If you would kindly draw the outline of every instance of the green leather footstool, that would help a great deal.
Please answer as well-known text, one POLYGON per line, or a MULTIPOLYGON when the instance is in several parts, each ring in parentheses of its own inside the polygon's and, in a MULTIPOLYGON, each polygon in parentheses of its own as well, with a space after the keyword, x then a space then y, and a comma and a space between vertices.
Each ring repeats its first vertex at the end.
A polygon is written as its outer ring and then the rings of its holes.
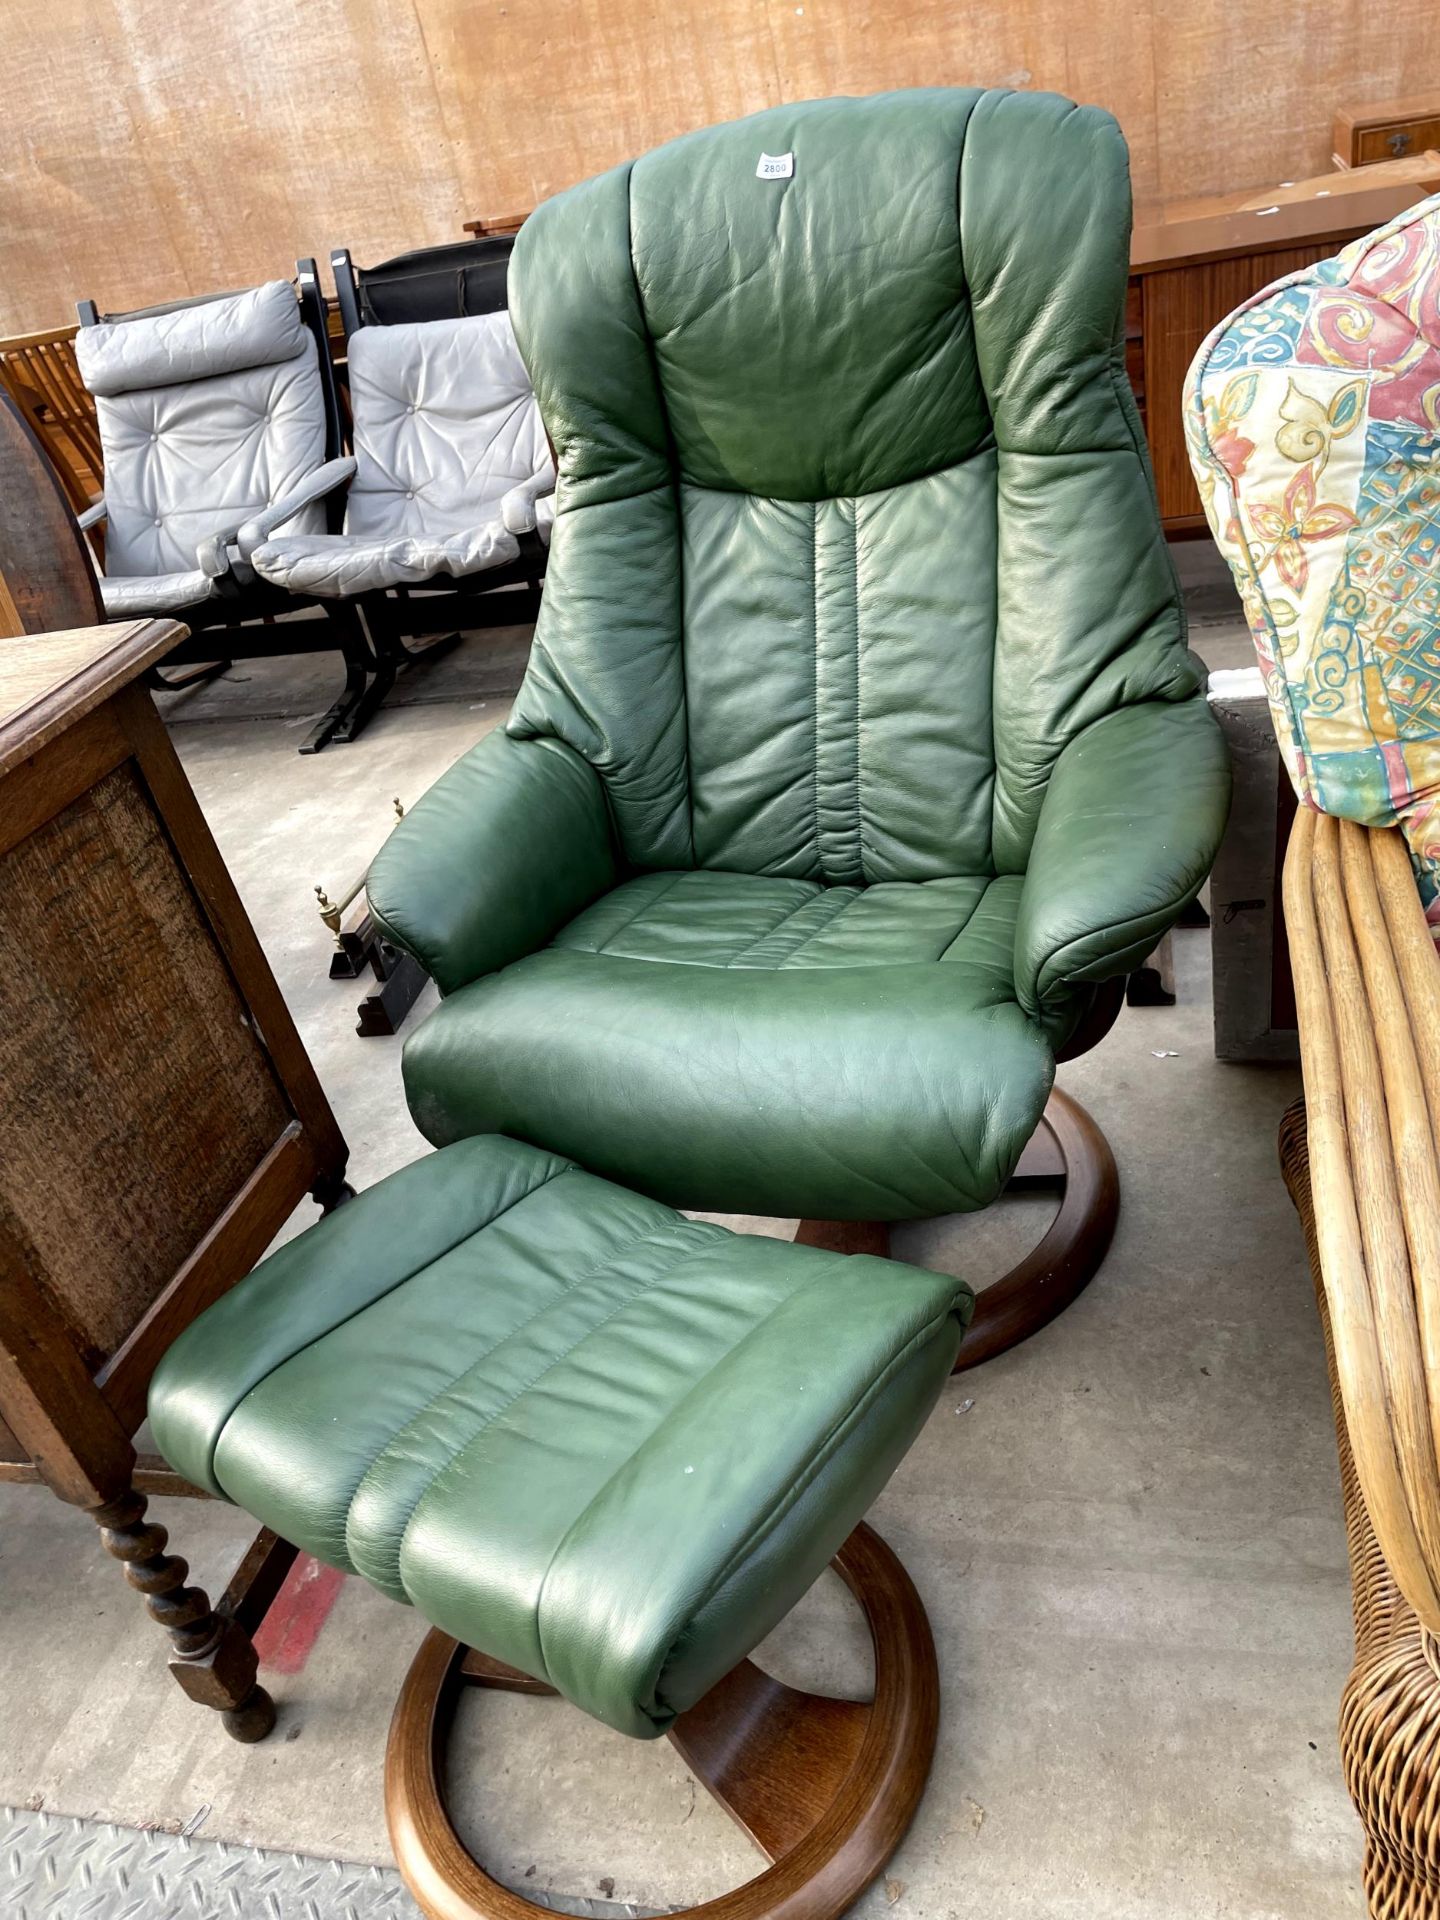
POLYGON ((898 1561, 859 1521, 918 1433, 951 1369, 974 1299, 965 1283, 904 1264, 731 1233, 586 1173, 562 1157, 495 1135, 451 1144, 391 1176, 283 1246, 179 1336, 155 1373, 149 1398, 153 1434, 173 1468, 323 1560, 416 1607, 433 1625, 398 1704, 387 1760, 387 1812, 400 1869, 428 1915, 513 1914, 528 1904, 491 1881, 455 1835, 440 1789, 445 1735, 458 1691, 467 1681, 561 1695, 610 1726, 642 1738, 666 1733, 773 1862, 734 1896, 736 1914, 838 1915, 884 1865, 918 1805, 933 1748, 938 1710, 934 1652, 923 1610, 898 1561), (866 1612, 876 1649, 875 1699, 862 1704, 796 1693, 745 1659, 834 1557, 866 1612))

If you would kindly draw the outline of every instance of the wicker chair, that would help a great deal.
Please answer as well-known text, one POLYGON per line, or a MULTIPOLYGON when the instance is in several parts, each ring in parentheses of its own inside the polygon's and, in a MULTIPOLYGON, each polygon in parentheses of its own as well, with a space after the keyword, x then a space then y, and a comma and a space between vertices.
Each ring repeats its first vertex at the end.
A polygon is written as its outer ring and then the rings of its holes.
POLYGON ((1302 810, 1292 833, 1285 870, 1285 905, 1300 1028, 1306 1098, 1285 1113, 1280 1130, 1281 1167, 1305 1229, 1330 1367, 1353 1584, 1356 1657, 1341 1701, 1340 1740, 1346 1783, 1365 1827, 1365 1887, 1374 1920, 1435 1920, 1440 1911, 1440 1152, 1440 969, 1401 835, 1302 810))
POLYGON ((1440 194, 1252 296, 1204 341, 1185 380, 1186 440, 1211 529, 1234 574, 1255 640, 1284 762, 1302 802, 1287 853, 1285 898, 1306 1093, 1281 1124, 1281 1163, 1306 1229, 1331 1364, 1355 1595, 1356 1655, 1340 1721, 1346 1777, 1367 1833, 1365 1881, 1376 1920, 1440 1920, 1440 1157, 1440 758, 1440 698, 1436 687, 1435 396, 1440 393, 1440 194))

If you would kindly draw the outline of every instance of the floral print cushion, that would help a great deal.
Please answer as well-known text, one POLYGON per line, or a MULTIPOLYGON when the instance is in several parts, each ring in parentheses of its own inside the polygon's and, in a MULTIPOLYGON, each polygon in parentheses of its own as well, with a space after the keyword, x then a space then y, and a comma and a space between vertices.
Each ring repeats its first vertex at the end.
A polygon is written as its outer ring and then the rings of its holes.
POLYGON ((1440 370, 1440 199, 1437 194, 1327 260, 1286 277, 1254 296, 1208 336, 1188 372, 1184 396, 1187 443, 1210 527, 1237 580, 1261 665, 1283 756, 1301 801, 1323 811, 1379 826, 1399 823, 1407 838, 1431 929, 1440 940, 1440 370))

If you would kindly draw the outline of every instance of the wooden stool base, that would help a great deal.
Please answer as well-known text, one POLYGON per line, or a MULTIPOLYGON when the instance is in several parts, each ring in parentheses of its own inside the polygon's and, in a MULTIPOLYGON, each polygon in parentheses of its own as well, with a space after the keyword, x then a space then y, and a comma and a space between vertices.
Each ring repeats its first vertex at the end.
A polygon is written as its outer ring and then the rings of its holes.
MULTIPOLYGON (((682 1913, 717 1920, 836 1920, 880 1873, 913 1819, 930 1769, 938 1723, 938 1680, 933 1642, 923 1605, 899 1560, 878 1536, 862 1524, 831 1563, 863 1608, 876 1655, 874 1697, 869 1703, 830 1699, 792 1689, 745 1660, 675 1724, 668 1736, 691 1770, 772 1863, 740 1888, 682 1913)), ((385 1796, 390 1836, 401 1875, 428 1920, 530 1920, 544 1908, 494 1881, 459 1839, 444 1803, 444 1751, 461 1687, 473 1683, 542 1694, 551 1690, 436 1631, 428 1635, 407 1676, 392 1723, 386 1755, 385 1796)))
MULTIPOLYGON (((1113 1237, 1119 1209, 1119 1179, 1113 1152, 1097 1124, 1078 1102, 1059 1088, 1053 1088, 1039 1126, 1023 1153, 1009 1189, 1020 1192, 1061 1187, 1061 1205, 1046 1234, 1029 1254, 1002 1277, 977 1290, 975 1313, 960 1350, 954 1371, 970 1369, 1022 1342, 1049 1323, 1083 1291, 1099 1269, 1113 1237)), ((795 1241, 846 1253, 889 1254, 889 1229, 883 1222, 802 1220, 795 1241)))

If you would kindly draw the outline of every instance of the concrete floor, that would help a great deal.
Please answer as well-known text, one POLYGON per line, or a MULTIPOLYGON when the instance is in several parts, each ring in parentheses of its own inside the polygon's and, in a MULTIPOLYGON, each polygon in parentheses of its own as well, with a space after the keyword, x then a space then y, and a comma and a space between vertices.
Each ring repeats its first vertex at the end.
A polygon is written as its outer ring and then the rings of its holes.
MULTIPOLYGON (((1125 1185, 1120 1230, 1102 1273, 1076 1306, 1028 1345, 953 1383, 872 1516, 909 1566, 933 1617, 945 1691, 939 1752, 918 1822, 861 1911, 939 1920, 1354 1919, 1362 1913, 1359 1830, 1340 1781, 1333 1727, 1350 1648, 1348 1581, 1325 1369, 1300 1236, 1275 1165, 1275 1122, 1299 1085, 1292 1069, 1220 1066, 1210 1052, 1207 935, 1177 935, 1178 1007, 1128 1012, 1098 1050, 1060 1075, 1110 1133, 1125 1185)), ((282 1707, 276 1736, 253 1750, 236 1747, 165 1678, 162 1640, 78 1516, 35 1488, 0 1490, 0 1802, 174 1828, 202 1814, 202 1834, 359 1860, 387 1860, 380 1766, 389 1712, 422 1623, 350 1580, 300 1672, 270 1680, 282 1707)), ((330 664, 246 664, 209 690, 163 702, 179 749, 345 1129, 362 1186, 424 1150, 402 1106, 398 1043, 353 1035, 354 983, 330 983, 311 887, 338 885, 383 837, 394 793, 409 801, 504 712, 525 636, 480 639, 408 679, 359 743, 302 760, 294 743, 329 697, 330 664)), ((757 1859, 665 1745, 634 1746, 553 1703, 473 1695, 452 1749, 452 1777, 466 1829, 498 1876, 522 1887, 655 1907, 697 1901, 749 1876, 757 1859)), ((863 1684, 866 1657, 849 1603, 828 1575, 763 1652, 783 1677, 842 1687, 863 1684)), ((1032 1201, 897 1232, 896 1252, 982 1278, 1043 1226, 1043 1205, 1032 1201)), ((166 1502, 154 1508, 211 1591, 222 1585, 250 1530, 237 1514, 210 1504, 166 1502)), ((1180 553, 1203 653, 1215 666, 1244 660, 1228 592, 1199 548, 1180 553)))

